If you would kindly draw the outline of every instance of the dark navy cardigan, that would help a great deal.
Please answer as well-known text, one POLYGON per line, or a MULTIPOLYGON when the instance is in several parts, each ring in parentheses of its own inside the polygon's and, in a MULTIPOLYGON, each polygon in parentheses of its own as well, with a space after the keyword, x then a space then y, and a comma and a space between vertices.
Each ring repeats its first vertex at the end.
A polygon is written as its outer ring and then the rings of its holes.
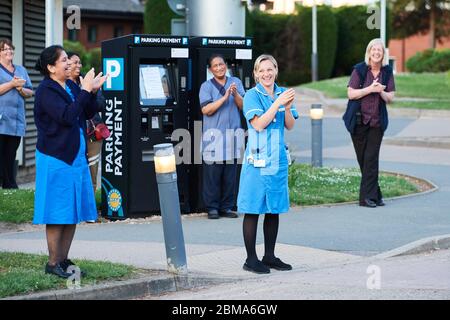
MULTIPOLYGON (((356 124, 356 113, 361 111, 361 99, 355 100, 348 100, 347 108, 343 116, 344 123, 348 131, 353 135, 356 124)), ((388 114, 386 106, 386 102, 382 99, 380 99, 379 109, 380 115, 380 119, 381 127, 383 132, 387 129, 389 121, 388 118, 388 114)), ((365 62, 362 62, 357 64, 353 67, 358 73, 360 80, 360 89, 362 88, 366 78, 366 75, 368 71, 368 67, 365 62)), ((393 73, 392 68, 388 65, 381 67, 381 83, 386 86, 389 80, 393 73)))
POLYGON ((35 94, 34 113, 34 118, 37 129, 38 135, 36 148, 42 153, 54 157, 71 165, 75 159, 80 146, 80 127, 82 129, 86 140, 86 119, 92 118, 96 112, 101 111, 96 101, 96 95, 80 89, 73 81, 67 79, 66 84, 70 89, 75 98, 75 102, 60 84, 46 76, 37 89, 35 94))

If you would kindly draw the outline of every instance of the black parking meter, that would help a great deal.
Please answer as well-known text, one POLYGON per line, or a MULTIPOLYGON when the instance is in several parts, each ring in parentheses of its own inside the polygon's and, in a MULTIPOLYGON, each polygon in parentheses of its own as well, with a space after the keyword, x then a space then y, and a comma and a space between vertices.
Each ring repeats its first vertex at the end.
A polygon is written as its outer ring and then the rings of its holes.
MULTIPOLYGON (((103 73, 108 73, 109 77, 102 88, 106 101, 106 108, 102 116, 111 133, 110 137, 104 141, 102 152, 102 215, 109 218, 120 219, 147 215, 159 212, 159 203, 154 164, 154 145, 162 143, 170 143, 172 134, 177 129, 188 130, 189 124, 188 84, 189 54, 189 39, 185 37, 178 37, 154 35, 129 35, 102 42, 103 73)), ((183 212, 189 212, 189 165, 180 163, 177 167, 180 207, 183 212)))
MULTIPOLYGON (((190 55, 192 59, 193 70, 192 74, 191 109, 191 122, 190 126, 192 133, 195 128, 201 132, 201 124, 203 117, 201 111, 199 99, 199 92, 201 84, 213 76, 208 69, 208 60, 214 54, 219 54, 223 56, 228 68, 228 76, 234 76, 241 80, 246 91, 252 88, 254 84, 253 77, 253 73, 252 38, 234 37, 193 37, 189 39, 190 43, 190 55)), ((204 211, 204 205, 201 198, 202 182, 202 165, 197 163, 191 168, 191 176, 194 177, 190 180, 191 198, 191 207, 197 211, 204 211)), ((192 159, 201 159, 199 148, 193 148, 192 159)), ((195 146, 201 145, 201 134, 192 135, 196 141, 195 146)), ((247 130, 245 119, 241 114, 241 119, 242 129, 247 130)), ((239 178, 241 167, 239 164, 237 178, 239 183, 239 178)), ((238 189, 238 183, 236 183, 236 196, 238 189)))

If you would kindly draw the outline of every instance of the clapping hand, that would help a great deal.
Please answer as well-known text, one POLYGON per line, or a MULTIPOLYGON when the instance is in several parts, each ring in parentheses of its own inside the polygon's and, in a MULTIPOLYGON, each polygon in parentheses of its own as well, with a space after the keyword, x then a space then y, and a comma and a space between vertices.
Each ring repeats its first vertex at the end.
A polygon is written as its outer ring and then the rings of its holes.
POLYGON ((237 92, 237 87, 235 83, 232 83, 229 88, 230 92, 234 97, 237 92))
POLYGON ((13 85, 16 89, 20 91, 25 84, 26 82, 26 80, 16 76, 15 75, 11 81, 13 85))
POLYGON ((108 75, 102 76, 102 72, 101 72, 95 76, 95 72, 93 67, 86 74, 84 78, 80 76, 80 81, 82 88, 83 89, 89 92, 97 92, 97 91, 103 84, 106 80, 108 75))
POLYGON ((387 87, 378 82, 378 78, 376 78, 370 86, 371 93, 381 93, 387 87))
POLYGON ((102 86, 108 77, 108 74, 107 74, 103 76, 101 75, 104 73, 100 72, 94 79, 94 81, 93 92, 97 92, 102 86))
POLYGON ((276 101, 280 107, 281 106, 284 105, 285 107, 290 108, 292 105, 293 101, 295 97, 295 90, 291 88, 292 89, 289 89, 280 94, 276 101))

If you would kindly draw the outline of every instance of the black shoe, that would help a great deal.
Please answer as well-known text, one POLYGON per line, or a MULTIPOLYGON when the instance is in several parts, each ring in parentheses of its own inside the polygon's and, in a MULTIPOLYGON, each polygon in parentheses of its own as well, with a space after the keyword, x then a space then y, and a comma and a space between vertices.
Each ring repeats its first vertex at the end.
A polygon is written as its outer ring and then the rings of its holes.
POLYGON ((382 198, 378 200, 377 199, 376 205, 379 206, 385 206, 385 203, 382 198))
POLYGON ((219 211, 219 215, 220 217, 233 218, 238 218, 238 217, 237 213, 233 211, 230 209, 226 210, 223 210, 219 211))
POLYGON ((244 270, 259 274, 266 274, 270 273, 270 269, 264 264, 261 261, 257 260, 254 262, 249 262, 247 259, 245 263, 244 262, 243 268, 244 270))
POLYGON ((58 276, 62 278, 69 278, 72 274, 65 272, 59 263, 55 264, 57 265, 52 266, 47 263, 45 267, 45 273, 48 274, 53 274, 58 276))
MULTIPOLYGON (((60 264, 64 271, 67 272, 68 267, 71 266, 76 266, 75 262, 74 264, 70 259, 64 259, 60 264)), ((83 278, 84 277, 86 276, 86 272, 80 270, 80 274, 83 278)), ((75 270, 73 270, 72 273, 75 273, 75 270)))
POLYGON ((262 261, 263 265, 264 263, 267 267, 282 271, 292 270, 292 266, 283 262, 278 258, 271 258, 269 259, 265 257, 263 257, 262 261))
POLYGON ((213 209, 214 210, 209 210, 208 213, 208 219, 219 219, 219 215, 217 210, 213 209))
POLYGON ((365 200, 361 201, 359 205, 362 206, 368 207, 371 208, 375 208, 377 205, 373 200, 369 199, 363 199, 365 200))

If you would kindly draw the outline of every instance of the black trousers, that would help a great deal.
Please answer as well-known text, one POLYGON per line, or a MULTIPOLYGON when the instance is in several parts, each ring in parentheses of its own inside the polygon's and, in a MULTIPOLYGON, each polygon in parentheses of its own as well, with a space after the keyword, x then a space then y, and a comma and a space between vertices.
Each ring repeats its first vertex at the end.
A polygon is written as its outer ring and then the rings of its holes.
POLYGON ((14 173, 14 169, 16 154, 18 148, 20 144, 21 138, 20 136, 12 136, 8 135, 0 134, 0 164, 2 180, 2 189, 14 189, 18 188, 15 177, 14 173))
POLYGON ((355 128, 355 132, 351 136, 362 176, 361 180, 359 200, 360 202, 366 199, 371 199, 375 201, 380 200, 382 196, 378 181, 379 173, 379 155, 381 144, 383 137, 383 130, 379 127, 375 128, 368 125, 357 125, 355 128))
POLYGON ((215 163, 209 164, 204 163, 202 167, 203 174, 202 181, 202 194, 203 202, 207 210, 209 211, 213 209, 218 210, 226 210, 231 209, 235 206, 236 198, 236 185, 237 181, 236 177, 237 173, 237 164, 235 159, 234 164, 223 163, 225 164, 219 164, 215 163))

